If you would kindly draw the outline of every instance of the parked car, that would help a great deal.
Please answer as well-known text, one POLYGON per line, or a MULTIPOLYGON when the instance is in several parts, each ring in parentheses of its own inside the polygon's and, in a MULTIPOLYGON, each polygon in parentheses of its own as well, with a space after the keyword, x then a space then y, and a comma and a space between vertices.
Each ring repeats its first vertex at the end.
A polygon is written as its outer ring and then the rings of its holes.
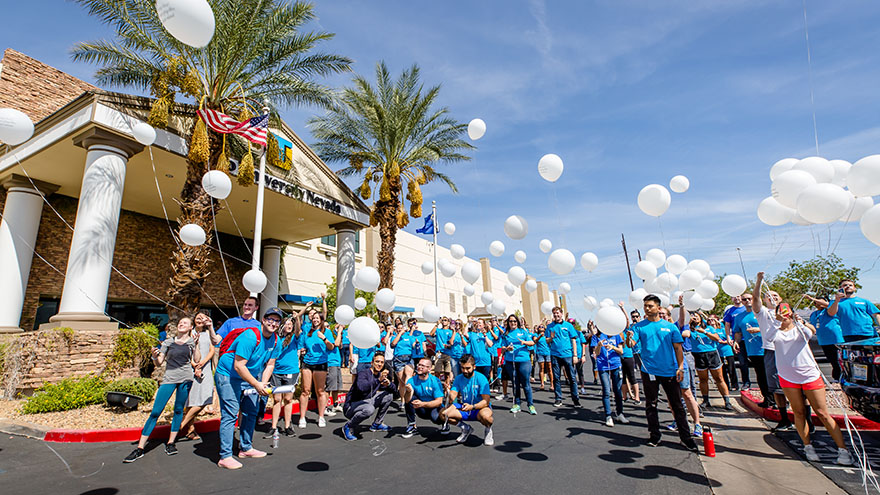
POLYGON ((865 340, 841 344, 841 358, 842 373, 840 382, 842 390, 849 400, 851 407, 870 420, 880 423, 880 338, 871 338, 865 340))

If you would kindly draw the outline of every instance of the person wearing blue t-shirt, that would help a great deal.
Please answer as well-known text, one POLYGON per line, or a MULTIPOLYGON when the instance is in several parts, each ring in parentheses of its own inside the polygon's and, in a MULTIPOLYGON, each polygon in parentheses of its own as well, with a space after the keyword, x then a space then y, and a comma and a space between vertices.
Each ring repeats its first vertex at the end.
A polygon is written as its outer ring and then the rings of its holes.
POLYGON ((237 469, 243 466, 232 457, 233 438, 235 423, 241 411, 239 458, 261 458, 267 454, 252 447, 252 439, 257 417, 257 396, 268 396, 267 388, 276 360, 281 349, 276 333, 281 321, 282 313, 278 308, 271 308, 264 315, 258 341, 257 334, 252 328, 247 328, 238 335, 220 358, 215 376, 215 382, 221 406, 220 443, 220 459, 218 466, 228 469, 237 469), (243 395, 244 389, 253 387, 257 394, 243 395))
MULTIPOLYGON (((270 384, 273 388, 283 386, 297 385, 300 369, 300 335, 301 331, 292 318, 285 320, 279 333, 280 349, 273 371, 270 384)), ((272 421, 268 437, 270 438, 277 428, 278 433, 288 436, 295 436, 295 431, 292 425, 292 416, 293 392, 281 394, 273 394, 272 421), (282 430, 278 425, 282 410, 286 428, 282 430)))
POLYGON ((434 374, 441 378, 447 384, 447 388, 451 384, 453 377, 458 373, 459 363, 459 359, 463 350, 461 335, 457 329, 451 325, 450 319, 446 316, 442 316, 437 326, 432 331, 430 335, 436 337, 436 352, 439 353, 435 361, 434 374))
POLYGON ((533 401, 532 391, 530 382, 531 366, 530 348, 534 346, 531 333, 522 327, 516 315, 511 314, 505 321, 505 332, 502 338, 504 347, 507 351, 505 359, 509 359, 510 366, 513 373, 513 386, 514 404, 509 411, 515 413, 521 411, 521 404, 520 391, 523 391, 527 402, 529 413, 533 415, 537 414, 533 401))
POLYGON ((659 446, 661 439, 660 426, 657 406, 660 390, 662 386, 672 410, 682 444, 689 450, 697 453, 698 449, 692 438, 688 426, 686 412, 681 400, 681 393, 679 383, 684 378, 684 357, 682 347, 683 338, 675 325, 660 318, 660 298, 654 295, 649 295, 644 298, 645 319, 633 325, 633 331, 641 343, 642 357, 642 379, 646 401, 646 417, 650 434, 648 446, 659 446))
MULTIPOLYGON (((576 348, 577 352, 576 361, 574 365, 577 377, 577 385, 579 388, 579 394, 586 394, 586 385, 584 377, 584 364, 588 355, 588 342, 583 331, 576 330, 576 348)), ((568 322, 573 324, 574 320, 568 322)))
POLYGON ((804 297, 812 301, 817 310, 810 314, 809 322, 816 328, 816 334, 818 342, 823 351, 827 361, 832 365, 832 377, 835 381, 839 380, 841 372, 837 345, 844 343, 842 332, 840 325, 839 315, 831 316, 827 314, 828 303, 825 299, 811 297, 805 293, 804 297))
POLYGON ((304 343, 305 353, 303 357, 301 391, 299 399, 300 409, 299 428, 304 430, 307 426, 306 413, 308 409, 308 403, 313 386, 316 392, 317 400, 318 428, 326 427, 325 412, 329 398, 326 389, 329 355, 335 348, 334 340, 328 339, 325 333, 325 315, 316 311, 310 312, 311 326, 308 331, 303 330, 302 339, 304 343))
POLYGON ((412 333, 414 341, 412 357, 416 365, 419 359, 426 357, 425 348, 427 339, 424 333, 418 329, 418 323, 417 319, 412 317, 407 320, 407 326, 414 329, 412 333))
POLYGON ((341 342, 339 348, 342 362, 341 366, 346 368, 350 366, 350 342, 348 334, 348 328, 344 327, 342 330, 342 335, 341 342))
POLYGON ((414 375, 413 349, 418 343, 414 333, 417 325, 409 325, 407 329, 402 320, 390 335, 389 344, 393 351, 392 368, 397 377, 397 383, 404 384, 414 375))
POLYGON ((630 423, 623 414, 622 386, 621 373, 621 357, 624 352, 623 340, 619 335, 609 336, 601 332, 592 338, 594 349, 593 354, 596 358, 597 367, 602 385, 604 411, 606 416, 605 426, 613 427, 615 418, 620 422, 625 424, 630 423), (612 393, 614 395, 616 416, 612 413, 611 398, 612 393))
MULTIPOLYGON (((727 336, 734 336, 735 334, 733 326, 735 318, 740 314, 747 311, 743 304, 741 296, 733 296, 731 299, 731 306, 724 311, 722 320, 727 336)), ((742 380, 742 390, 746 390, 751 387, 748 356, 744 347, 740 347, 735 353, 738 363, 742 380)))
POLYGON ((475 359, 475 364, 476 370, 488 378, 491 374, 491 350, 494 344, 493 340, 490 338, 484 321, 478 319, 473 324, 473 329, 464 333, 463 336, 467 343, 466 348, 466 353, 472 355, 475 359))
POLYGON ((753 296, 750 292, 740 296, 745 309, 734 317, 733 330, 736 341, 745 349, 749 364, 755 371, 759 388, 764 399, 758 405, 763 408, 767 408, 775 406, 773 395, 769 390, 764 362, 763 340, 757 319, 751 309, 753 296))
POLYGON ((535 327, 535 348, 536 362, 539 368, 540 390, 545 391, 545 375, 549 381, 549 388, 554 389, 550 358, 550 348, 546 338, 545 325, 538 323, 535 327))
POLYGON ((443 385, 437 377, 431 374, 433 364, 429 358, 422 358, 417 362, 416 375, 408 379, 402 394, 408 425, 402 437, 409 438, 418 433, 416 422, 416 417, 431 420, 434 424, 441 425, 440 414, 445 392, 443 385))
POLYGON ((725 326, 720 323, 716 315, 709 315, 707 328, 711 328, 715 334, 720 338, 716 343, 716 348, 722 363, 722 376, 728 385, 729 389, 734 391, 739 389, 738 379, 736 373, 735 343, 732 339, 732 331, 729 333, 725 331, 725 326))
POLYGON ((561 308, 557 306, 552 309, 553 321, 547 327, 545 334, 550 345, 554 386, 555 407, 562 407, 561 374, 563 369, 570 385, 571 396, 574 408, 581 408, 576 380, 573 360, 577 354, 577 342, 576 331, 570 323, 563 320, 563 313, 561 308))
POLYGON ((826 310, 827 315, 831 317, 838 317, 843 338, 846 343, 866 339, 877 336, 875 325, 880 326, 880 310, 871 302, 866 299, 855 296, 856 289, 855 282, 851 280, 842 280, 839 286, 840 290, 837 294, 833 302, 826 310))
POLYGON ((342 355, 340 349, 342 346, 342 336, 345 328, 341 325, 337 324, 333 330, 329 329, 329 324, 324 322, 325 334, 334 344, 334 349, 329 351, 327 363, 327 374, 325 384, 325 394, 327 394, 329 399, 328 404, 325 410, 325 416, 334 416, 343 409, 338 397, 343 388, 343 384, 341 371, 342 365, 342 355))
POLYGON ((453 404, 442 411, 439 419, 454 425, 458 424, 462 431, 456 441, 463 444, 474 430, 466 421, 478 420, 485 428, 484 445, 489 446, 494 445, 494 435, 492 430, 493 418, 489 383, 487 378, 475 370, 475 359, 470 354, 465 354, 460 359, 461 373, 455 379, 449 389, 449 399, 453 404))
POLYGON ((639 342, 631 327, 640 320, 640 313, 634 310, 630 314, 629 324, 624 332, 624 340, 623 338, 624 351, 621 361, 621 366, 623 381, 623 399, 625 403, 631 397, 636 405, 641 405, 639 386, 639 382, 636 378, 636 370, 640 368, 640 361, 636 362, 636 352, 639 342))
POLYGON ((709 397, 709 386, 708 381, 710 373, 717 388, 723 397, 725 410, 733 410, 729 400, 729 391, 722 375, 722 363, 715 344, 721 339, 707 325, 705 317, 702 313, 692 313, 688 325, 683 325, 687 314, 682 302, 682 296, 680 296, 680 307, 679 326, 682 330, 682 336, 690 341, 695 362, 697 374, 699 378, 699 386, 702 397, 701 407, 710 408, 709 397))

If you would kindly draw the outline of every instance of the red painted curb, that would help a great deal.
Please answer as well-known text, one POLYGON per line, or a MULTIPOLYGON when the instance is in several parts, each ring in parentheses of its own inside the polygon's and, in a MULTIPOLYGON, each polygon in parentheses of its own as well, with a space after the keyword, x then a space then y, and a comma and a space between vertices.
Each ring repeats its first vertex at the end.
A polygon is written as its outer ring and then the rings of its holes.
MULTIPOLYGON (((750 391, 742 391, 740 395, 740 401, 742 405, 756 414, 768 420, 778 422, 782 418, 779 410, 759 407, 758 402, 750 391)), ((855 412, 847 415, 856 428, 863 431, 880 431, 880 423, 872 421, 855 412)), ((846 428, 844 415, 839 414, 831 414, 832 418, 836 421, 841 428, 846 428)), ((812 418, 814 424, 821 425, 820 419, 813 413, 812 418)), ((788 414, 790 421, 794 420, 793 414, 789 410, 788 414)))
MULTIPOLYGON (((43 440, 49 442, 74 443, 121 442, 135 442, 140 439, 142 428, 121 428, 123 429, 89 430, 57 429, 48 431, 45 435, 43 440)), ((194 422, 194 427, 198 433, 205 433, 219 431, 220 418, 212 418, 212 419, 194 422)), ((170 424, 156 426, 150 436, 151 439, 167 439, 170 433, 170 424)), ((295 401, 292 405, 293 414, 298 415, 300 411, 299 403, 295 401)), ((308 409, 314 411, 318 408, 315 400, 309 400, 308 409)), ((271 409, 267 408, 264 419, 271 420, 271 409)), ((345 394, 340 392, 339 397, 340 403, 344 402, 345 394)), ((332 398, 328 401, 332 406, 332 398)))

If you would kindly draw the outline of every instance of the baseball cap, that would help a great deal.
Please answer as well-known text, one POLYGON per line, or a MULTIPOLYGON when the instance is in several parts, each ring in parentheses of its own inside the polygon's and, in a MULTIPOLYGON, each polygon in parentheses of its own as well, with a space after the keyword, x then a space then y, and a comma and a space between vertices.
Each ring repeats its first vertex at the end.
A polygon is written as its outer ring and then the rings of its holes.
POLYGON ((277 307, 273 307, 269 309, 263 314, 263 318, 266 318, 270 316, 274 315, 282 319, 284 318, 284 315, 282 311, 277 307))

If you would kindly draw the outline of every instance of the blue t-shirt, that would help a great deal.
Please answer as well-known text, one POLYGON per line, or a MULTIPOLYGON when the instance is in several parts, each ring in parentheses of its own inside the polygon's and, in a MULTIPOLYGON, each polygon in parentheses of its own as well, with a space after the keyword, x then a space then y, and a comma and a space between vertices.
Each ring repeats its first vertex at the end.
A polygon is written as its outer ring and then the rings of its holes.
MULTIPOLYGON (((303 359, 303 363, 310 365, 318 365, 328 363, 329 355, 330 352, 327 348, 323 340, 318 337, 318 333, 317 329, 310 337, 307 332, 303 332, 304 337, 304 346, 306 350, 306 353, 303 359)), ((328 330, 325 335, 326 340, 331 340, 332 331, 328 330)))
POLYGON ((513 346, 513 352, 505 352, 505 361, 518 362, 526 362, 530 361, 529 347, 519 341, 528 341, 532 339, 532 335, 530 331, 522 328, 515 328, 506 333, 503 338, 505 347, 509 346, 513 346))
POLYGON ((633 325, 634 334, 638 336, 641 346, 642 371, 652 375, 664 377, 674 377, 678 369, 678 365, 673 343, 683 343, 681 334, 675 325, 665 320, 660 320, 655 322, 645 319, 633 325))
MULTIPOLYGON (((417 340, 414 335, 408 331, 406 331, 400 336, 396 346, 392 345, 394 351, 394 355, 402 357, 408 356, 412 356, 413 352, 413 345, 417 340)), ((393 344, 397 336, 391 338, 391 344, 393 344)))
MULTIPOLYGON (((633 347, 627 346, 627 340, 625 332, 623 341, 624 345, 624 352, 622 357, 626 358, 630 358, 634 357, 634 351, 638 346, 639 344, 637 335, 633 334, 631 338, 634 340, 633 347)), ((631 327, 626 329, 626 333, 631 331, 631 327)))
POLYGON ((345 327, 342 332, 342 336, 341 345, 347 348, 350 343, 349 337, 348 334, 348 327, 345 327))
POLYGON ((486 339, 491 340, 488 333, 482 333, 475 331, 469 333, 467 348, 467 352, 475 358, 475 366, 479 367, 490 366, 491 362, 490 346, 487 345, 486 339))
POLYGON ((726 357, 730 357, 734 355, 732 346, 727 343, 727 337, 723 328, 716 328, 709 326, 706 328, 711 331, 721 339, 723 339, 719 342, 716 342, 715 345, 720 357, 724 358, 726 357))
POLYGON ((546 334, 541 334, 537 338, 535 342, 535 353, 539 356, 550 356, 550 348, 546 340, 546 334))
POLYGON ((576 340, 577 344, 576 346, 578 359, 583 359, 583 344, 586 344, 587 342, 586 338, 582 332, 576 330, 576 340))
POLYGON ((426 341, 426 337, 424 333, 419 330, 414 330, 413 334, 416 344, 413 348, 412 355, 414 359, 425 357, 423 349, 424 345, 426 341))
POLYGON ((372 359, 376 352, 377 348, 376 345, 365 349, 354 346, 354 353, 358 356, 358 366, 371 363, 372 359))
POLYGON ((436 342, 436 347, 438 351, 451 357, 458 359, 463 355, 464 349, 460 334, 456 333, 452 345, 448 345, 449 341, 453 334, 453 330, 448 328, 438 328, 435 333, 437 341, 436 342))
POLYGON ((872 315, 880 312, 876 306, 871 302, 863 298, 857 297, 853 297, 841 300, 838 304, 838 310, 836 314, 839 320, 843 336, 860 336, 871 337, 875 335, 875 331, 873 325, 874 321, 872 315))
MULTIPOLYGON (((633 354, 640 354, 641 352, 641 344, 637 334, 636 335, 634 331, 633 335, 634 345, 632 349, 633 354)), ((633 331, 632 326, 631 326, 626 330, 631 331, 633 331)))
POLYGON ((274 373, 279 374, 291 374, 300 372, 299 351, 302 347, 302 340, 293 334, 287 347, 283 345, 284 338, 279 341, 279 346, 281 349, 275 363, 274 373))
POLYGON ((376 347, 378 351, 385 352, 386 350, 386 346, 385 342, 388 331, 382 331, 380 335, 380 340, 376 347))
MULTIPOLYGON (((335 346, 333 350, 329 351, 328 354, 327 363, 328 367, 341 367, 342 364, 340 348, 339 346, 335 346)), ((325 336, 330 341, 335 343, 335 339, 336 337, 333 329, 328 329, 325 336)))
POLYGON ((615 351, 604 346, 602 342, 606 341, 615 346, 620 346, 623 342, 622 338, 618 335, 610 336, 600 333, 592 337, 592 345, 599 346, 600 350, 596 358, 597 371, 608 371, 620 368, 621 364, 621 355, 615 351))
POLYGON ((464 404, 475 404, 483 400, 482 395, 490 395, 489 381, 484 375, 479 372, 475 371, 469 380, 464 374, 457 375, 452 384, 450 390, 458 392, 457 402, 464 404))
POLYGON ((722 320, 723 323, 728 323, 732 329, 735 317, 746 310, 745 306, 733 306, 725 311, 722 320))
POLYGON ((413 398, 423 402, 429 402, 435 399, 444 397, 444 390, 442 385, 438 378, 432 374, 428 374, 425 380, 420 379, 418 376, 414 376, 408 379, 406 383, 412 387, 414 392, 413 398))
POLYGON ((833 345, 843 343, 842 331, 840 326, 839 315, 829 316, 826 309, 822 309, 813 312, 810 316, 810 323, 816 328, 817 334, 817 338, 819 345, 833 345))
MULTIPOLYGON (((690 343, 692 353, 703 353, 715 351, 716 347, 715 343, 711 338, 704 334, 691 329, 689 325, 685 325, 682 330, 690 330, 690 337, 687 339, 690 343)), ((702 330, 707 333, 714 333, 712 328, 707 326, 702 330)))
POLYGON ((576 329, 568 322, 564 321, 560 323, 552 322, 546 327, 552 341, 550 345, 551 356, 565 358, 573 358, 572 347, 572 339, 576 339, 576 329))
POLYGON ((277 358, 281 350, 280 342, 274 333, 268 339, 262 335, 258 344, 256 334, 250 330, 245 330, 238 336, 228 348, 228 352, 222 355, 219 360, 216 373, 233 378, 242 379, 234 367, 235 357, 241 357, 247 360, 246 367, 255 379, 260 380, 265 367, 269 360, 277 358))
POLYGON ((746 311, 740 313, 735 317, 733 327, 733 332, 741 334, 741 340, 745 345, 746 352, 747 356, 764 356, 764 351, 762 344, 762 337, 760 332, 752 334, 745 330, 750 327, 758 328, 759 325, 753 311, 746 311))
MULTIPOLYGON (((252 318, 250 319, 246 319, 239 317, 234 317, 226 320, 216 332, 217 335, 221 337, 221 343, 223 338, 234 329, 245 328, 251 328, 255 327, 261 331, 261 323, 257 320, 252 318)), ((215 346, 220 348, 220 342, 215 346)))

